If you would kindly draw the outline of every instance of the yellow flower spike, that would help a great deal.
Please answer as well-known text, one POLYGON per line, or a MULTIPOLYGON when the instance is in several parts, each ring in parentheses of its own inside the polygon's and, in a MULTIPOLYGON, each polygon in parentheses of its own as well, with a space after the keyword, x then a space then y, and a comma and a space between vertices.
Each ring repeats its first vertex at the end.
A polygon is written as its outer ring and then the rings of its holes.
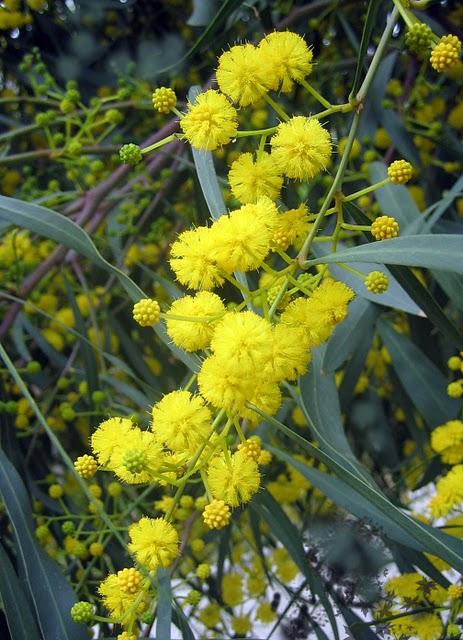
POLYGON ((379 217, 372 223, 371 228, 371 233, 376 240, 384 240, 393 238, 398 236, 399 230, 399 226, 397 222, 393 217, 384 215, 379 217))
POLYGON ((390 179, 392 183, 397 184, 403 184, 407 183, 411 179, 413 172, 413 168, 411 164, 405 160, 401 159, 393 162, 388 168, 387 172, 390 179))
POLYGON ((141 327, 149 327, 159 322, 161 310, 159 304, 156 300, 148 299, 142 299, 133 306, 133 318, 141 327))

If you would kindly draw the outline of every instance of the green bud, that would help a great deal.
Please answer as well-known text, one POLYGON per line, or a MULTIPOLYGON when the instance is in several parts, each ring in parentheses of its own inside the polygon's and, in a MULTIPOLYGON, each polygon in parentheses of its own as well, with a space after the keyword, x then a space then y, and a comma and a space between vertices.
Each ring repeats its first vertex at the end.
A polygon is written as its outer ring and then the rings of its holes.
POLYGON ((120 159, 124 164, 128 164, 134 166, 139 163, 142 159, 142 155, 141 150, 139 146, 133 143, 129 143, 122 146, 119 152, 120 159))
POLYGON ((85 601, 81 601, 74 604, 71 609, 71 617, 74 622, 81 623, 86 623, 90 621, 93 617, 94 613, 94 608, 92 604, 85 601))
POLYGON ((41 366, 39 362, 34 360, 28 362, 26 366, 27 373, 31 374, 35 374, 41 371, 41 366))

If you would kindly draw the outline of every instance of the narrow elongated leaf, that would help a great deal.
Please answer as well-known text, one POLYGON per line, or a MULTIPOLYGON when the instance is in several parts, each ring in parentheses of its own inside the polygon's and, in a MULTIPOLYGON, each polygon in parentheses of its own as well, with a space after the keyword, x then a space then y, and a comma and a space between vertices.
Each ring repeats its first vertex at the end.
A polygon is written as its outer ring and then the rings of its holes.
POLYGON ((392 360, 392 364, 401 383, 416 408, 431 428, 443 423, 457 416, 459 408, 459 402, 446 394, 447 381, 444 375, 424 353, 407 337, 398 333, 386 321, 379 321, 378 330, 392 360))
MULTIPOLYGON (((118 281, 133 301, 137 301, 148 296, 126 274, 103 258, 86 232, 78 225, 68 218, 58 213, 44 207, 0 195, 0 220, 4 220, 16 226, 28 229, 33 232, 53 240, 86 257, 94 264, 117 277, 118 281)), ((154 326, 154 330, 162 341, 167 344, 174 355, 193 371, 197 370, 197 363, 189 354, 175 346, 168 337, 163 324, 159 323, 154 326)))
POLYGON ((301 407, 309 423, 310 429, 323 450, 340 463, 347 465, 353 473, 369 484, 373 482, 366 468, 356 459, 348 441, 343 428, 338 395, 334 375, 323 373, 322 366, 324 354, 324 346, 312 351, 312 360, 308 373, 300 379, 301 407))
POLYGON ((414 267, 422 267, 430 269, 438 269, 463 274, 463 236, 450 234, 435 234, 433 235, 424 235, 399 237, 388 240, 374 242, 338 252, 316 259, 307 261, 306 265, 341 263, 366 263, 402 265, 414 267))
MULTIPOLYGON (((409 224, 421 216, 416 204, 405 186, 390 183, 375 190, 375 196, 379 204, 382 215, 390 215, 396 218, 402 230, 409 224)), ((381 162, 376 161, 371 163, 368 167, 372 184, 379 182, 387 177, 387 167, 381 162)))
POLYGON ((157 593, 158 597, 156 619, 156 640, 171 640, 172 609, 172 597, 170 577, 170 573, 164 569, 159 569, 157 576, 158 588, 157 593))
POLYGON ((58 638, 62 640, 85 640, 87 636, 85 629, 72 621, 69 611, 75 600, 74 593, 55 562, 48 557, 35 539, 31 508, 25 487, 17 471, 9 461, 2 450, 0 450, 0 492, 13 528, 20 562, 30 593, 39 625, 44 638, 58 638))
POLYGON ((195 636, 181 607, 174 601, 172 613, 172 621, 177 627, 181 631, 183 640, 195 640, 195 636))
POLYGON ((40 633, 32 612, 28 601, 12 564, 2 545, 0 543, 0 594, 4 612, 11 638, 15 640, 41 640, 40 633))
POLYGON ((428 551, 445 560, 458 571, 463 571, 463 542, 416 520, 391 502, 376 486, 366 482, 351 470, 349 466, 333 458, 320 448, 316 447, 282 423, 261 411, 258 407, 252 405, 253 410, 261 416, 268 424, 273 426, 295 442, 310 455, 324 464, 342 481, 355 490, 376 508, 383 512, 384 516, 392 523, 400 527, 404 532, 409 534, 428 551))
POLYGON ((460 275, 434 270, 433 274, 439 285, 445 292, 454 305, 461 311, 463 312, 463 279, 460 275))
POLYGON ((462 176, 456 180, 456 181, 450 190, 446 192, 445 196, 432 207, 430 215, 426 215, 426 212, 413 222, 405 229, 405 233, 410 234, 429 233, 433 227, 457 197, 461 195, 463 191, 463 176, 462 176))
POLYGON ((354 97, 360 87, 361 81, 362 71, 366 61, 369 46, 373 30, 376 24, 377 13, 380 4, 379 0, 373 0, 368 3, 368 7, 360 45, 360 48, 357 60, 357 64, 354 79, 350 96, 352 98, 354 97))
POLYGON ((411 136, 408 132, 399 114, 392 109, 387 109, 381 109, 379 112, 380 124, 382 125, 389 135, 393 144, 404 158, 410 161, 415 165, 420 165, 420 158, 411 136))

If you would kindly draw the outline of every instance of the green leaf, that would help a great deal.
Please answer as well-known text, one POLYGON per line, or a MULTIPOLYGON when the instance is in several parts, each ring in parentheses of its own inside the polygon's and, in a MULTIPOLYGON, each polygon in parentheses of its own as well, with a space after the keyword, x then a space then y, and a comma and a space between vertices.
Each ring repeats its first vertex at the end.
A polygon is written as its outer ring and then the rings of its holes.
POLYGON ((463 312, 463 278, 456 274, 434 270, 433 275, 439 285, 445 292, 451 301, 459 310, 463 312))
POLYGON ((172 621, 177 627, 181 631, 183 640, 195 640, 195 636, 181 607, 174 601, 173 605, 172 616, 172 621))
POLYGON ((48 557, 35 539, 31 508, 26 490, 19 475, 2 450, 0 450, 0 493, 13 528, 21 567, 24 573, 39 625, 44 638, 59 638, 59 640, 85 640, 87 636, 85 629, 72 621, 69 611, 75 600, 73 591, 56 563, 48 557))
POLYGON ((172 609, 172 597, 170 577, 170 573, 164 569, 159 569, 157 575, 158 588, 157 593, 158 597, 156 619, 156 640, 171 640, 172 609))
POLYGON ((382 320, 378 323, 378 330, 392 360, 392 364, 401 383, 408 395, 423 418, 432 429, 448 420, 456 417, 460 406, 458 401, 449 397, 446 392, 447 381, 444 375, 424 353, 407 337, 396 332, 389 323, 382 320))
POLYGON ((310 430, 322 449, 341 464, 348 466, 351 472, 369 484, 374 484, 366 469, 356 458, 347 439, 343 427, 337 389, 333 374, 325 374, 322 369, 322 364, 324 356, 324 346, 312 351, 312 359, 308 373, 300 379, 301 407, 309 423, 310 430))
POLYGON ((351 92, 349 97, 353 99, 361 85, 361 80, 362 70, 366 61, 371 38, 373 30, 376 24, 377 13, 380 4, 379 0, 371 0, 368 4, 367 13, 362 35, 355 74, 351 92))
MULTIPOLYGON (((86 257, 94 264, 116 277, 131 299, 135 302, 148 296, 126 274, 103 258, 86 232, 78 225, 68 218, 47 208, 0 195, 0 220, 5 220, 16 226, 28 229, 33 232, 50 239, 67 247, 86 257)), ((174 355, 193 371, 197 370, 197 362, 187 353, 173 344, 168 337, 163 324, 158 322, 153 328, 162 341, 167 345, 174 355)))
POLYGON ((426 212, 422 213, 420 217, 411 223, 404 231, 408 234, 429 233, 433 227, 457 197, 461 195, 463 190, 463 176, 461 176, 454 184, 441 200, 435 203, 429 210, 430 215, 427 215, 426 212))
POLYGON ((310 455, 324 464, 343 482, 356 491, 377 509, 379 509, 390 522, 399 526, 404 532, 409 534, 430 553, 434 554, 448 562, 451 566, 459 571, 463 571, 463 543, 459 540, 441 532, 414 519, 395 505, 374 485, 368 483, 351 470, 350 466, 341 461, 336 460, 321 449, 316 447, 282 423, 261 411, 258 407, 252 405, 253 410, 265 420, 268 424, 273 426, 295 442, 310 455))
POLYGON ((378 241, 337 252, 317 259, 306 261, 306 265, 338 263, 362 263, 369 262, 377 264, 392 264, 443 270, 463 274, 463 236, 450 234, 406 236, 382 241, 378 241))
POLYGON ((378 112, 380 123, 388 133, 393 144, 404 158, 409 160, 415 165, 420 165, 420 158, 411 136, 404 125, 402 119, 398 113, 392 109, 388 108, 383 108, 378 112))
POLYGON ((336 621, 331 604, 326 594, 325 588, 319 576, 314 573, 305 555, 301 537, 296 527, 292 524, 287 515, 266 489, 257 494, 253 499, 251 505, 251 509, 255 509, 259 514, 263 520, 267 522, 273 535, 279 539, 307 581, 312 592, 319 597, 320 601, 324 608, 330 622, 335 638, 339 640, 336 621))
POLYGON ((349 313, 345 321, 338 325, 326 346, 321 364, 322 370, 326 373, 332 373, 342 365, 356 350, 359 345, 364 339, 374 325, 378 314, 378 308, 363 298, 357 297, 349 304, 349 313))
POLYGON ((18 577, 10 560, 2 545, 0 543, 0 594, 4 612, 11 638, 15 640, 41 640, 40 633, 18 577))
MULTIPOLYGON (((396 218, 402 230, 409 224, 421 216, 420 212, 417 207, 407 188, 403 185, 389 183, 381 187, 375 191, 375 196, 381 211, 381 215, 390 215, 396 218)), ((370 179, 372 184, 381 181, 387 177, 387 167, 381 162, 376 161, 371 163, 369 166, 370 179)))

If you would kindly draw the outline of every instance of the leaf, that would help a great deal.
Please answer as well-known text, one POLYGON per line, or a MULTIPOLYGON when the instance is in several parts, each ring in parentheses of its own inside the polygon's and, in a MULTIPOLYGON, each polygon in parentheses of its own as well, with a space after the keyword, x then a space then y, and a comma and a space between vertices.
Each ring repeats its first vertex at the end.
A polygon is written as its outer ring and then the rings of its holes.
POLYGON ((259 514, 268 524, 273 535, 279 539, 307 581, 312 592, 319 597, 320 601, 323 606, 328 617, 336 640, 339 640, 336 622, 331 604, 326 594, 325 588, 319 576, 313 572, 308 560, 306 559, 300 535, 297 529, 291 522, 288 517, 280 506, 266 489, 255 495, 251 504, 251 509, 256 509, 259 514))
POLYGON ((158 599, 157 603, 156 640, 171 640, 172 609, 172 597, 170 577, 170 573, 164 569, 159 569, 157 575, 158 588, 157 593, 158 599))
MULTIPOLYGON (((402 231, 408 224, 421 216, 416 204, 405 186, 390 183, 381 187, 375 191, 375 196, 381 210, 382 215, 390 215, 396 218, 402 231)), ((376 161, 369 164, 369 172, 372 185, 373 184, 381 181, 387 177, 387 167, 381 162, 376 161)))
POLYGON ((173 605, 172 616, 172 621, 182 633, 182 640, 195 640, 195 637, 186 617, 181 607, 174 601, 173 605))
POLYGON ((463 571, 463 543, 459 540, 441 532, 414 519, 391 502, 375 485, 369 484, 352 471, 349 466, 333 458, 320 448, 316 447, 282 423, 272 417, 267 415, 254 405, 250 405, 255 412, 263 418, 268 424, 273 426, 295 442, 310 455, 324 464, 343 482, 356 491, 383 514, 391 523, 399 526, 404 532, 409 534, 429 552, 445 560, 458 571, 463 571))
POLYGON ((187 21, 187 25, 194 27, 205 26, 209 24, 216 14, 218 7, 218 0, 193 0, 193 11, 187 21))
POLYGON ((0 594, 4 612, 11 638, 15 640, 41 640, 41 636, 20 582, 9 558, 2 545, 0 543, 0 594))
POLYGON ((13 528, 19 559, 30 593, 43 638, 58 638, 62 640, 85 640, 87 636, 85 629, 72 621, 69 611, 75 600, 74 593, 56 563, 47 556, 35 538, 31 510, 26 490, 19 474, 0 449, 0 492, 13 528))
POLYGON ((439 285, 445 292, 451 301, 459 310, 463 312, 463 278, 456 274, 434 270, 433 275, 439 285))
POLYGON ((355 457, 343 429, 338 394, 333 374, 324 374, 322 368, 322 363, 324 355, 324 347, 312 350, 312 359, 308 373, 300 379, 301 407, 309 423, 310 429, 314 437, 318 441, 321 448, 332 457, 350 468, 351 472, 369 484, 373 482, 366 469, 355 457))
POLYGON ((379 0, 371 0, 368 4, 367 12, 360 45, 360 49, 357 60, 357 64, 351 92, 349 97, 352 98, 356 95, 361 83, 361 79, 362 69, 366 61, 369 46, 373 30, 376 24, 377 13, 380 4, 379 0))
POLYGON ((457 197, 460 196, 463 190, 463 176, 461 176, 454 184, 441 200, 434 204, 429 210, 431 215, 426 215, 426 212, 422 213, 420 217, 412 222, 404 231, 409 234, 429 233, 433 227, 457 197))
POLYGON ((392 109, 388 108, 383 108, 378 113, 381 124, 389 135, 393 144, 403 157, 407 159, 415 165, 420 165, 420 158, 416 148, 411 137, 403 123, 402 119, 398 113, 392 109))
POLYGON ((444 375, 424 353, 407 337, 398 333, 386 322, 381 320, 378 324, 378 330, 392 360, 392 364, 401 383, 414 405, 428 425, 433 428, 453 418, 458 414, 459 402, 446 394, 447 381, 444 375))
MULTIPOLYGON (((5 220, 16 226, 26 228, 33 232, 43 236, 74 250, 80 255, 87 257, 91 262, 116 277, 131 299, 135 302, 147 296, 126 274, 103 258, 86 232, 78 225, 68 218, 47 208, 0 195, 0 220, 5 220)), ((189 354, 175 346, 168 337, 163 324, 158 322, 153 328, 162 341, 166 344, 174 355, 193 371, 197 370, 197 363, 189 354)))
POLYGON ((382 241, 378 241, 348 249, 324 256, 318 259, 310 260, 305 263, 306 267, 317 264, 346 263, 360 263, 371 262, 377 264, 392 264, 443 270, 463 274, 463 236, 448 234, 435 234, 431 235, 405 236, 382 241))

